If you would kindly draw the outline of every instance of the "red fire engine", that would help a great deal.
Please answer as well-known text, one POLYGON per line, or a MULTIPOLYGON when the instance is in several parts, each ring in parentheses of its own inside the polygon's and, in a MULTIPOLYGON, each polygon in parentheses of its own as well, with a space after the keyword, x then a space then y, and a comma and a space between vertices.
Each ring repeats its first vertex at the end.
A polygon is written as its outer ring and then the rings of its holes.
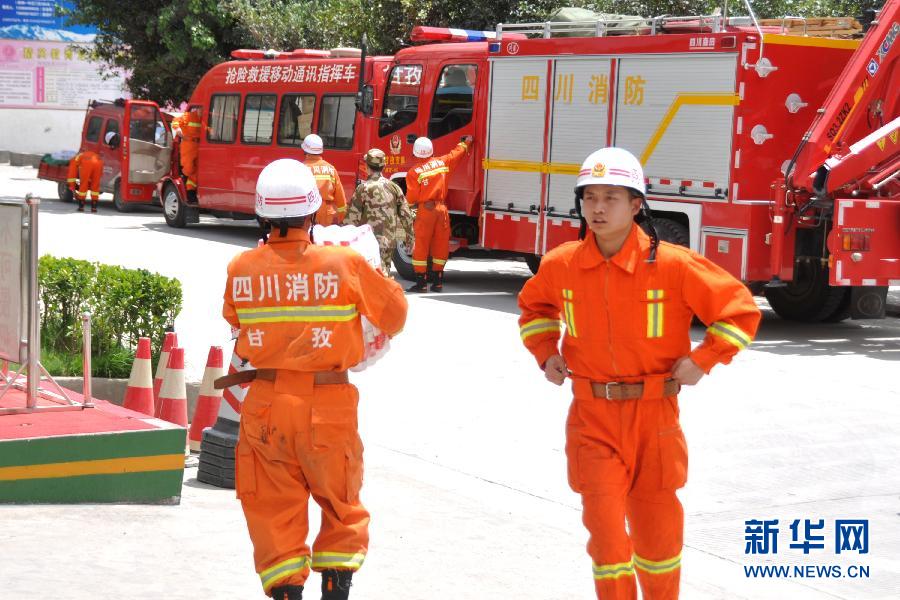
MULTIPOLYGON (((238 50, 234 60, 214 67, 199 83, 190 103, 202 110, 205 135, 200 144, 198 202, 189 205, 178 177, 165 178, 161 195, 168 223, 177 227, 196 220, 199 211, 252 217, 254 179, 265 164, 279 157, 300 157, 299 143, 308 132, 317 132, 325 142, 325 158, 337 166, 349 194, 357 180, 361 155, 370 147, 381 147, 389 156, 386 175, 403 185, 416 136, 432 137, 437 155, 450 150, 464 134, 475 136, 474 149, 451 179, 448 202, 454 235, 450 250, 523 256, 534 270, 544 252, 577 235, 573 188, 582 159, 600 146, 617 145, 633 151, 645 165, 649 202, 661 238, 692 247, 767 295, 776 313, 791 319, 824 320, 883 315, 886 285, 900 285, 900 202, 897 197, 897 113, 896 23, 898 0, 890 0, 864 41, 785 35, 780 28, 761 27, 751 20, 713 17, 656 18, 617 34, 607 22, 500 25, 494 33, 416 27, 411 40, 434 43, 405 48, 392 57, 302 49, 289 53, 238 50), (884 154, 879 172, 869 172, 874 147, 884 154)), ((412 276, 409 254, 401 244, 394 259, 402 276, 412 276)))
MULTIPOLYGON (((127 212, 137 204, 154 202, 157 198, 158 181, 173 170, 171 161, 173 142, 169 126, 171 116, 161 111, 155 102, 141 100, 119 99, 114 101, 92 100, 86 110, 79 152, 92 151, 99 155, 103 163, 100 185, 100 192, 112 193, 116 210, 127 212), (109 133, 115 134, 107 144, 106 139, 109 133)), ((58 182, 59 200, 72 201, 66 182, 68 161, 46 156, 39 166, 39 178, 58 182)))

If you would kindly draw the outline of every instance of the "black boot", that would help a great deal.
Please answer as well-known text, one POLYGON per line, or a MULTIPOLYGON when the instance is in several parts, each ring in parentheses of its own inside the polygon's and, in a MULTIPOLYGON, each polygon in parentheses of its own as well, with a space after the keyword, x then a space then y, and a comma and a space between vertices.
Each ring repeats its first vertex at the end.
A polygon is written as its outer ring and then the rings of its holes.
POLYGON ((416 273, 416 282, 412 287, 407 288, 406 292, 419 293, 426 292, 427 288, 426 275, 424 274, 416 273))
POLYGON ((322 572, 322 600, 348 600, 349 594, 353 572, 344 570, 336 570, 330 569, 322 572))
POLYGON ((432 292, 442 292, 443 286, 443 271, 435 271, 433 274, 431 289, 432 292))
POLYGON ((302 600, 302 593, 304 588, 303 586, 289 585, 284 586, 274 587, 272 590, 272 596, 273 600, 302 600))
POLYGON ((84 202, 79 201, 77 211, 80 212, 84 212, 84 202))
POLYGON ((98 203, 96 202, 92 202, 91 208, 91 212, 93 213, 97 213, 98 211, 98 203))

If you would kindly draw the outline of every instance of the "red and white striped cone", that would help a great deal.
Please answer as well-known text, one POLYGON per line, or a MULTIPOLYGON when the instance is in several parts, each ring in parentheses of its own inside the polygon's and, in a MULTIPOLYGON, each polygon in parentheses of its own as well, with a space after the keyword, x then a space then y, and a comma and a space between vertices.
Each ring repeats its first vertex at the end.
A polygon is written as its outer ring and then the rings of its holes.
POLYGON ((184 349, 175 347, 170 350, 168 362, 159 395, 159 418, 174 424, 187 428, 188 423, 187 416, 187 405, 186 388, 184 376, 184 349))
POLYGON ((172 348, 178 345, 176 332, 166 332, 161 352, 157 366, 155 378, 153 384, 153 389, 155 404, 155 409, 154 416, 160 417, 160 391, 163 380, 168 364, 169 354, 172 348))
POLYGON ((126 389, 123 406, 127 409, 146 414, 152 417, 155 413, 154 407, 155 403, 152 376, 151 351, 151 340, 146 337, 140 337, 135 358, 132 365, 129 381, 126 389))
POLYGON ((214 425, 217 418, 222 397, 222 391, 214 389, 214 381, 225 374, 225 370, 223 366, 223 352, 221 346, 212 346, 209 351, 208 358, 189 432, 189 444, 191 452, 200 452, 203 430, 214 425))
MULTIPOLYGON (((224 401, 220 402, 218 415, 214 426, 203 431, 197 479, 202 482, 222 488, 235 488, 234 477, 235 448, 237 443, 241 404, 250 384, 230 386, 222 392, 224 401)), ((237 354, 233 353, 228 374, 254 368, 249 362, 245 363, 237 354)))

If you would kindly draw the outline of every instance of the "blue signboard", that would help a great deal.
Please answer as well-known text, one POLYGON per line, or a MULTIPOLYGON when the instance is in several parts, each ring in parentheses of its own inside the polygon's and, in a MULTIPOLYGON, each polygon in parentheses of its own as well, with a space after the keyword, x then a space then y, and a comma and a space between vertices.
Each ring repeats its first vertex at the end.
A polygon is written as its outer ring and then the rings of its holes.
POLYGON ((97 30, 92 27, 66 25, 66 18, 57 15, 57 6, 71 8, 70 2, 50 0, 0 0, 0 39, 34 40, 68 42, 93 42, 97 30))

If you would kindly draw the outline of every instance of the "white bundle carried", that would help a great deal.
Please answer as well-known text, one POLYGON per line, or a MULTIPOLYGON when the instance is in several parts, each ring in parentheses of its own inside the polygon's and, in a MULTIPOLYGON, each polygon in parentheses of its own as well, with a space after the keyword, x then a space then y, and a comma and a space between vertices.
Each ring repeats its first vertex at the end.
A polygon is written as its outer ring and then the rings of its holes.
POLYGON ((71 160, 78 153, 73 150, 58 150, 50 154, 52 159, 61 161, 66 160, 71 160))
MULTIPOLYGON (((323 246, 347 246, 361 254, 374 268, 379 268, 381 264, 380 251, 378 243, 370 226, 366 224, 361 226, 343 225, 345 226, 332 225, 325 227, 318 225, 314 226, 312 233, 316 245, 323 246)), ((356 372, 362 371, 385 355, 390 348, 389 337, 370 322, 363 315, 361 319, 364 344, 364 355, 362 361, 349 370, 356 372)))

